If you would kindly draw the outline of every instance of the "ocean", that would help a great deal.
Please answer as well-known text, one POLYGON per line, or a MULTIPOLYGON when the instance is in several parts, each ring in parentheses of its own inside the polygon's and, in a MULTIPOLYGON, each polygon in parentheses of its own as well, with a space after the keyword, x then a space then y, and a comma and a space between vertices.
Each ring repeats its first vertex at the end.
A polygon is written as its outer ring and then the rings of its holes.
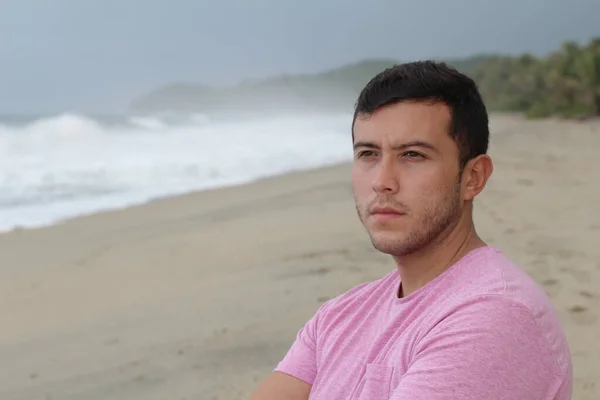
POLYGON ((344 114, 269 118, 246 120, 222 119, 215 121, 201 115, 171 118, 165 116, 100 118, 74 114, 29 119, 0 117, 0 231, 8 231, 18 227, 29 228, 48 226, 69 218, 143 203, 151 200, 200 190, 241 184, 269 176, 335 164, 350 160, 352 156, 350 133, 351 116, 344 114))

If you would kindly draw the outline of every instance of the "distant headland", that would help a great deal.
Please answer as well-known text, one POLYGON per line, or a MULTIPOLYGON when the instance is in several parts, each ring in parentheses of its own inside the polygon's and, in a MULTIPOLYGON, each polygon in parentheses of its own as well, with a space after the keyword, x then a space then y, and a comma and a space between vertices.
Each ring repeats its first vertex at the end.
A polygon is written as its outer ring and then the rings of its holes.
MULTIPOLYGON (((566 42, 558 49, 542 57, 535 57, 529 54, 513 56, 507 55, 485 54, 459 59, 441 60, 473 78, 477 83, 491 111, 521 112, 530 117, 541 117, 554 116, 570 118, 586 118, 600 115, 600 36, 584 44, 566 42)), ((216 87, 192 83, 176 83, 159 88, 132 101, 129 112, 135 114, 186 113, 252 115, 258 113, 338 112, 350 112, 360 90, 376 73, 402 61, 389 59, 375 59, 358 62, 315 74, 282 75, 225 87, 216 87)))

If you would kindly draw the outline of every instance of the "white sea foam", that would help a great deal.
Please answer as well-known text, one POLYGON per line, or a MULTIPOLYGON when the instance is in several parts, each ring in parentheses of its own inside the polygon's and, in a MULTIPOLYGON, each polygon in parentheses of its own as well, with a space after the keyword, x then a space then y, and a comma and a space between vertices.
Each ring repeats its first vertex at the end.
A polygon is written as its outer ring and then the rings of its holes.
POLYGON ((156 117, 132 118, 125 124, 108 125, 83 116, 66 114, 50 118, 37 120, 25 125, 16 126, 0 125, 0 230, 9 230, 15 227, 38 227, 55 223, 66 218, 137 204, 156 198, 198 190, 238 184, 299 169, 306 169, 338 163, 350 159, 352 154, 349 135, 350 115, 288 117, 239 122, 231 121, 210 122, 204 116, 195 116, 176 123, 156 117))

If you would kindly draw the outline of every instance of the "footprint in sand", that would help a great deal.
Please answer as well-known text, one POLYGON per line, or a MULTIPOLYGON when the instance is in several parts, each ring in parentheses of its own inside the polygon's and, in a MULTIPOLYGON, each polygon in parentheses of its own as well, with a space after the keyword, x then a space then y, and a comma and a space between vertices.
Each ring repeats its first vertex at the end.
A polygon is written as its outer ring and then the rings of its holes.
POLYGON ((581 325, 590 325, 596 323, 598 319, 597 315, 592 314, 588 308, 580 305, 574 305, 568 310, 571 317, 576 324, 581 325))
POLYGON ((586 291, 580 291, 580 296, 587 299, 591 299, 595 297, 594 294, 591 293, 586 291))
POLYGON ((556 256, 560 258, 562 260, 570 260, 574 257, 575 253, 574 251, 568 249, 558 248, 555 252, 556 256))
POLYGON ((544 280, 543 279, 542 284, 545 286, 552 286, 557 284, 558 282, 557 280, 552 278, 549 278, 544 280))
POLYGON ((562 287, 559 281, 553 278, 547 278, 541 281, 541 282, 544 289, 548 295, 548 296, 553 297, 557 295, 561 291, 562 287))
POLYGON ((582 313, 588 310, 587 309, 587 308, 583 306, 579 305, 575 305, 569 309, 570 312, 575 314, 582 313))
POLYGON ((534 181, 530 179, 526 178, 517 179, 516 183, 522 186, 530 187, 534 185, 534 181))
POLYGON ((586 283, 590 281, 591 277, 590 278, 590 274, 588 271, 584 271, 578 270, 571 268, 566 268, 562 267, 560 271, 569 275, 574 278, 577 282, 582 283, 586 283))

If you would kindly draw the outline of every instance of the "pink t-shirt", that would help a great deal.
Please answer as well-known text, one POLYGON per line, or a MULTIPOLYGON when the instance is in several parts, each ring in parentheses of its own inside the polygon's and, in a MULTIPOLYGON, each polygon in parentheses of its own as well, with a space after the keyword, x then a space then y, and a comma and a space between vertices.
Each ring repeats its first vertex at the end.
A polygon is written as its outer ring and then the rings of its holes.
POLYGON ((396 296, 400 281, 396 270, 376 281, 362 284, 325 303, 298 333, 296 340, 275 370, 294 376, 312 385, 310 400, 456 400, 461 399, 484 400, 571 400, 573 374, 570 353, 563 330, 551 304, 543 291, 520 269, 511 262, 496 248, 489 246, 474 250, 424 287, 401 299, 396 296))

